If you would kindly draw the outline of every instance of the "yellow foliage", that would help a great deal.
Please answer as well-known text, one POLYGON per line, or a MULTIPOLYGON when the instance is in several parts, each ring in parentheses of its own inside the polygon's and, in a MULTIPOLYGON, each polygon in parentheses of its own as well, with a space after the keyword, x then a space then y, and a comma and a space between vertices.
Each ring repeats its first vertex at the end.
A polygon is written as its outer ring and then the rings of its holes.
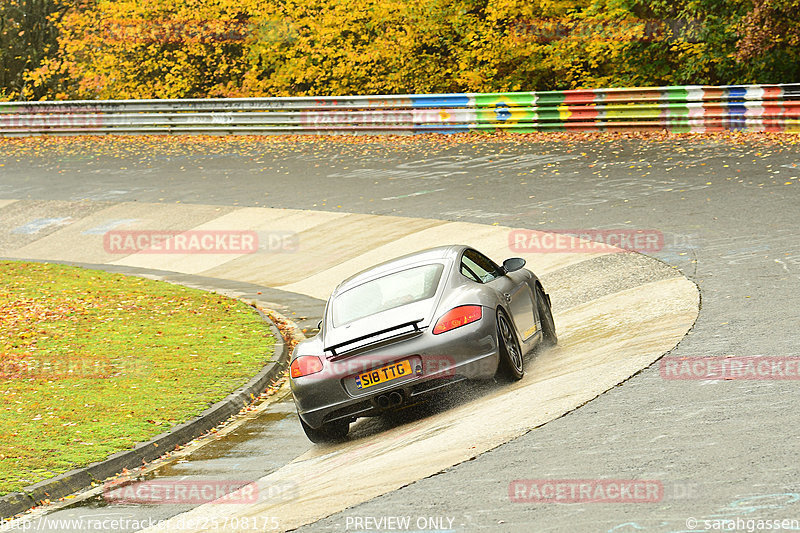
POLYGON ((53 77, 69 80, 57 98, 169 98, 515 91, 664 82, 671 73, 670 56, 703 62, 698 45, 678 40, 672 51, 667 44, 670 35, 653 30, 658 21, 640 19, 620 0, 416 0, 180 0, 97 0, 88 8, 74 9, 61 19, 60 57, 45 62, 31 77, 34 84, 46 85, 53 77))

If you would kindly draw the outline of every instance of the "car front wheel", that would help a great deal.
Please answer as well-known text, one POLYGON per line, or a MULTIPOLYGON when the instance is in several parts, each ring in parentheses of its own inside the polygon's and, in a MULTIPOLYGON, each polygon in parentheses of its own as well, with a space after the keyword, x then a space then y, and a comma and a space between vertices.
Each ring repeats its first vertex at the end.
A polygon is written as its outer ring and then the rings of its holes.
POLYGON ((537 285, 536 287, 538 312, 541 322, 542 338, 545 346, 552 346, 556 345, 558 341, 550 304, 549 299, 545 294, 542 288, 537 285))

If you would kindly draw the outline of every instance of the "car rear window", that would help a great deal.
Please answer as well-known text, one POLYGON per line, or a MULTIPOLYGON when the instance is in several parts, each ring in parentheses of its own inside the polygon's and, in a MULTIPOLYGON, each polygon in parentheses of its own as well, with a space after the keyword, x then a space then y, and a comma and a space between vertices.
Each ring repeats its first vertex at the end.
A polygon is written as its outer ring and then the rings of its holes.
POLYGON ((440 263, 435 263, 416 267, 392 273, 357 286, 338 295, 332 303, 332 315, 334 328, 370 315, 433 297, 438 286, 444 265, 440 263))

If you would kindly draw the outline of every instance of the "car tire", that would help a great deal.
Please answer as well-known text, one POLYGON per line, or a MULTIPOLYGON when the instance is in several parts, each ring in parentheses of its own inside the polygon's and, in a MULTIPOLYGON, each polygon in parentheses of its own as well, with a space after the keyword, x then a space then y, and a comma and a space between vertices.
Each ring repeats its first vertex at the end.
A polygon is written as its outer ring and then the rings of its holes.
POLYGON ((315 443, 333 443, 343 441, 346 437, 349 431, 349 422, 345 421, 337 421, 332 423, 328 423, 319 428, 312 428, 300 418, 300 422, 304 432, 309 440, 315 443))
POLYGON ((542 337, 544 346, 553 346, 557 344, 558 340, 551 310, 549 297, 544 292, 540 285, 536 285, 536 296, 538 311, 541 323, 542 337))
POLYGON ((497 313, 497 328, 499 355, 499 359, 498 374, 510 381, 516 381, 524 377, 523 356, 518 338, 506 314, 501 308, 497 313))

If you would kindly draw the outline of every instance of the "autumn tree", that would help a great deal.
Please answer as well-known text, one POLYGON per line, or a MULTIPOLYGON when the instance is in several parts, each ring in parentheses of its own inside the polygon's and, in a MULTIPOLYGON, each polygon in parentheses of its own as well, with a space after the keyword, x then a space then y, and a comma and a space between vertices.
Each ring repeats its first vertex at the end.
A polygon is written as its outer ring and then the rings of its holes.
POLYGON ((249 6, 255 2, 228 0, 212 2, 197 0, 152 0, 146 3, 135 0, 95 0, 91 8, 70 10, 60 23, 60 57, 45 61, 34 75, 37 83, 45 85, 54 78, 69 78, 71 82, 58 97, 85 98, 169 98, 226 96, 240 88, 245 67, 247 42, 259 39, 258 29, 252 27, 249 6))
POLYGON ((764 78, 772 82, 787 81, 800 81, 800 0, 755 0, 752 10, 744 17, 739 26, 740 39, 736 56, 741 62, 755 64, 763 74, 764 78))
POLYGON ((67 9, 63 3, 57 0, 4 0, 0 7, 0 94, 5 93, 8 98, 38 99, 51 89, 47 85, 31 86, 28 75, 33 71, 47 58, 55 55, 58 47, 57 37, 58 31, 56 26, 59 18, 67 9))
POLYGON ((149 0, 84 0, 54 19, 59 29, 58 54, 45 53, 42 60, 29 62, 23 78, 38 93, 53 98, 163 98, 519 91, 620 86, 751 83, 798 81, 798 23, 789 16, 798 12, 800 0, 740 0, 450 0, 149 0))

